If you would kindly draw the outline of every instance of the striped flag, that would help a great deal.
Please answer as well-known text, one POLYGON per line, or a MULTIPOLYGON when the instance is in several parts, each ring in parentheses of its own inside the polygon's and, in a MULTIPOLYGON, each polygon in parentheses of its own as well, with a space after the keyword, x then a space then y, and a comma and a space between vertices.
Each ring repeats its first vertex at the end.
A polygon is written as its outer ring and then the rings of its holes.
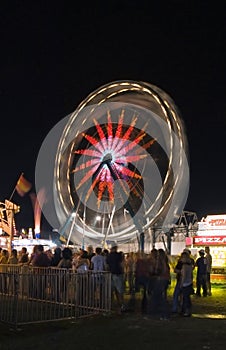
POLYGON ((23 174, 21 174, 17 182, 16 186, 16 190, 19 195, 23 197, 25 194, 29 192, 32 187, 32 184, 25 178, 23 174))

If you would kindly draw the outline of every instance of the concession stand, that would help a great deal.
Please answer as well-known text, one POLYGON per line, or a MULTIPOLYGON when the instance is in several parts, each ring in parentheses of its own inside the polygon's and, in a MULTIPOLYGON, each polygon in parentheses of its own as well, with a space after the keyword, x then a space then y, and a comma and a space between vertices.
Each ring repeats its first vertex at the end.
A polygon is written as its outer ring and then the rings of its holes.
POLYGON ((193 237, 189 237, 186 241, 186 246, 190 246, 194 254, 195 252, 198 256, 198 250, 206 248, 204 247, 209 246, 210 250, 210 254, 212 255, 212 273, 219 274, 226 274, 226 214, 219 215, 209 215, 202 219, 198 224, 198 229, 193 237))

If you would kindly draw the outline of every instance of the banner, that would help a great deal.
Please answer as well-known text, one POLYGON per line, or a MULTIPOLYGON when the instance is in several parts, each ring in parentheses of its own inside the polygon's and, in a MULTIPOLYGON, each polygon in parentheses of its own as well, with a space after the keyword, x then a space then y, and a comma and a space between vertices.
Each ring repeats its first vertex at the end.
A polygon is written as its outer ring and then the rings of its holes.
POLYGON ((193 245, 195 246, 212 245, 216 246, 219 245, 226 245, 226 236, 205 236, 207 237, 201 236, 197 236, 193 237, 193 245))

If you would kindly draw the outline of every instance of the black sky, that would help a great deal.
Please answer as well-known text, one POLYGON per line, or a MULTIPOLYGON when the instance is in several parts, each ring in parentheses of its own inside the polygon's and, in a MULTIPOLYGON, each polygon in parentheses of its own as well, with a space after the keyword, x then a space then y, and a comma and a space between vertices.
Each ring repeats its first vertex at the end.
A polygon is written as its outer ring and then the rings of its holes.
MULTIPOLYGON (((208 214, 226 213, 226 174, 225 157, 226 145, 225 84, 226 80, 225 67, 225 42, 226 36, 224 2, 171 0, 158 2, 146 1, 115 1, 75 2, 71 5, 65 1, 1 1, 0 19, 1 23, 1 72, 0 77, 1 153, 0 201, 8 199, 22 170, 28 179, 34 183, 36 159, 43 140, 52 127, 65 116, 72 112, 87 95, 102 85, 111 81, 127 79, 145 81, 158 86, 167 92, 174 100, 180 111, 186 127, 189 149, 191 177, 189 197, 185 209, 196 212, 199 218, 208 214)), ((24 225, 31 226, 33 221, 31 206, 29 198, 21 198, 15 193, 13 200, 21 205, 21 213, 17 215, 24 225)))

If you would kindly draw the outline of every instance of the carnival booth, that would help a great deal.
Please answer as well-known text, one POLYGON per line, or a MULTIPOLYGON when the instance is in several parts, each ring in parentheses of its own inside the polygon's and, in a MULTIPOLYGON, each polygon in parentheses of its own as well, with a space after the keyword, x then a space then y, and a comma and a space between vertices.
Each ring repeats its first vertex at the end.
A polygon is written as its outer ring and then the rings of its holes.
POLYGON ((195 236, 189 237, 186 241, 186 245, 190 247, 194 253, 198 253, 199 250, 203 248, 203 249, 208 245, 210 249, 210 253, 212 256, 212 273, 219 274, 226 274, 226 214, 221 215, 209 215, 202 219, 201 222, 198 222, 198 229, 195 236))

